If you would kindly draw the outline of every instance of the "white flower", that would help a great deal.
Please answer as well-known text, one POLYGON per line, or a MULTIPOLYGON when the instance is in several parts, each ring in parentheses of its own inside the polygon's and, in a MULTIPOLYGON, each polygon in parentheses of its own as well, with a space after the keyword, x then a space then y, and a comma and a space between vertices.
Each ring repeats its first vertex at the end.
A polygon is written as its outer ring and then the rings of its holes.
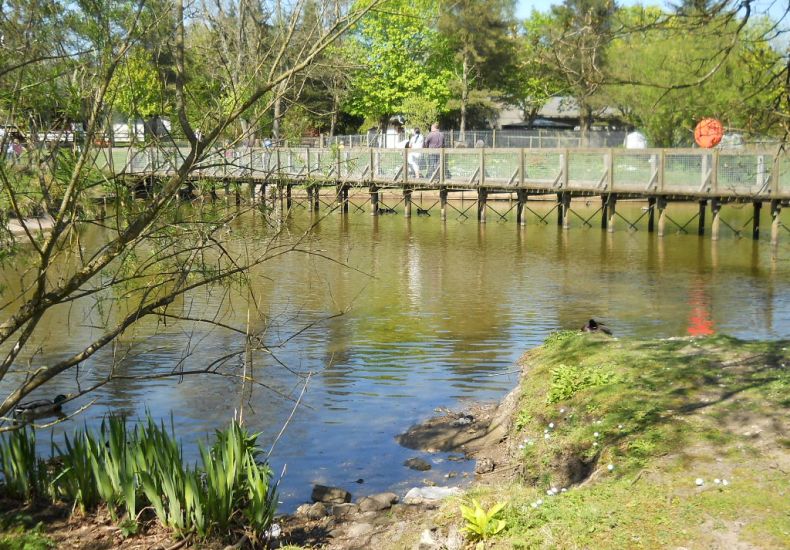
POLYGON ((566 488, 562 488, 561 491, 563 493, 567 492, 567 489, 566 488))
POLYGON ((622 430, 623 429, 623 425, 621 424, 619 424, 618 426, 619 427, 617 428, 622 430))
POLYGON ((697 486, 701 486, 704 484, 704 480, 701 478, 696 478, 695 483, 697 486))
POLYGON ((538 506, 537 502, 532 502, 534 503, 531 503, 532 508, 537 508, 538 506))
POLYGON ((549 424, 549 428, 552 429, 556 426, 554 424, 553 422, 549 424))
POLYGON ((559 411, 560 414, 564 414, 565 413, 565 409, 563 408, 562 407, 559 411))
POLYGON ((721 483, 721 480, 717 478, 715 479, 714 480, 714 484, 718 484, 717 485, 721 483))
POLYGON ((543 500, 541 499, 539 499, 536 501, 538 505, 542 505, 543 504, 543 500))
POLYGON ((544 438, 545 440, 549 440, 551 438, 550 434, 546 433, 545 435, 544 433, 544 438))
POLYGON ((547 496, 553 496, 554 494, 552 490, 547 490, 546 492, 547 496))
POLYGON ((725 479, 726 480, 722 480, 722 484, 725 486, 729 485, 729 482, 725 479))
POLYGON ((519 446, 518 444, 518 449, 520 449, 520 450, 525 448, 526 447, 522 444, 520 444, 519 446))
POLYGON ((607 467, 607 468, 609 471, 613 471, 614 470, 614 466, 613 464, 609 464, 607 467))
POLYGON ((596 438, 600 436, 599 432, 596 432, 593 434, 596 438))
POLYGON ((598 443, 597 442, 593 442, 593 447, 597 447, 598 445, 598 443))

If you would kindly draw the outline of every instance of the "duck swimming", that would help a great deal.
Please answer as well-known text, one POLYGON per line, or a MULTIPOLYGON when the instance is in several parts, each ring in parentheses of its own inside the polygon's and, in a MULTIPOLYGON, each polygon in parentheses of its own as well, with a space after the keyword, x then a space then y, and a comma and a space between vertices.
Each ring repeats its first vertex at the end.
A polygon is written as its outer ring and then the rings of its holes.
POLYGON ((580 330, 584 332, 594 333, 601 332, 608 335, 612 335, 612 331, 605 325, 597 322, 594 319, 590 319, 580 330))
POLYGON ((61 404, 68 399, 65 395, 59 394, 53 400, 41 399, 19 404, 14 409, 14 416, 18 418, 29 418, 56 415, 61 412, 61 404))

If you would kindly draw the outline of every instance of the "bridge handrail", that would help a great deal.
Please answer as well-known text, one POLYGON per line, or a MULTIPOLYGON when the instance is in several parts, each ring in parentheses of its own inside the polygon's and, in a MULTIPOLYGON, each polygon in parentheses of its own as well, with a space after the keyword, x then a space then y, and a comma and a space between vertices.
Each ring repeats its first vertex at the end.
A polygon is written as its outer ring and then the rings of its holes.
MULTIPOLYGON (((310 148, 306 147, 239 147, 231 149, 218 147, 207 150, 192 171, 193 178, 239 181, 289 180, 300 183, 362 184, 394 187, 530 189, 548 192, 571 192, 733 197, 790 198, 790 155, 767 150, 709 149, 535 148, 394 149, 361 147, 310 148)), ((187 156, 188 148, 161 147, 131 148, 108 149, 102 168, 115 175, 148 176, 164 177, 173 174, 187 156)))

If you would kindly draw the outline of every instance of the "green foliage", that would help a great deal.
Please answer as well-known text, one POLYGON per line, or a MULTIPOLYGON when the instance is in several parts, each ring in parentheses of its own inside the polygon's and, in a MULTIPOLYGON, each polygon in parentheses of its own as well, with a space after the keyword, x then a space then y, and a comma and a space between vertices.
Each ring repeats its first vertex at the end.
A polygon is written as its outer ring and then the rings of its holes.
POLYGON ((182 537, 194 533, 200 538, 227 532, 232 525, 241 524, 256 536, 261 536, 272 522, 276 508, 276 493, 271 482, 272 470, 265 464, 257 464, 260 452, 256 445, 258 434, 250 434, 235 421, 226 430, 217 430, 215 443, 208 449, 201 444, 202 467, 186 465, 174 434, 149 416, 144 423, 130 430, 124 418, 111 415, 103 421, 98 432, 78 431, 70 438, 66 437, 63 449, 55 447, 60 470, 51 479, 45 464, 35 457, 35 432, 22 429, 0 439, 0 471, 3 475, 3 488, 10 497, 30 500, 34 496, 49 496, 85 510, 92 509, 100 503, 106 504, 116 522, 121 516, 120 529, 127 536, 137 531, 137 513, 141 506, 151 506, 162 525, 182 537))
POLYGON ((0 470, 3 480, 3 487, 9 497, 29 501, 45 495, 48 487, 48 476, 46 466, 36 455, 36 438, 35 431, 26 427, 12 432, 6 437, 0 439, 0 470))
POLYGON ((587 388, 605 385, 611 383, 615 380, 614 374, 599 367, 561 364, 551 370, 551 379, 547 399, 547 403, 556 403, 571 398, 578 392, 587 388))
POLYGON ((352 76, 351 93, 345 108, 352 114, 379 120, 383 117, 399 113, 406 99, 416 96, 434 101, 441 110, 449 96, 447 83, 453 76, 441 56, 445 50, 432 23, 438 12, 438 0, 419 3, 414 3, 407 0, 393 0, 387 3, 386 9, 372 12, 360 22, 352 40, 348 42, 346 54, 351 61, 360 67, 352 76))
POLYGON ((500 517, 505 507, 505 503, 498 503, 493 506, 487 511, 483 508, 477 500, 472 499, 471 506, 460 505, 460 509, 465 522, 464 530, 470 540, 486 540, 503 531, 507 525, 506 521, 500 517))
POLYGON ((420 128, 423 134, 427 135, 431 125, 438 120, 439 112, 438 106, 436 101, 420 96, 410 96, 404 100, 401 106, 401 112, 405 118, 407 126, 420 128))
POLYGON ((0 535, 0 550, 47 550, 57 547, 56 543, 41 533, 42 529, 41 524, 37 524, 31 529, 23 527, 18 527, 11 530, 3 529, 4 533, 0 535))

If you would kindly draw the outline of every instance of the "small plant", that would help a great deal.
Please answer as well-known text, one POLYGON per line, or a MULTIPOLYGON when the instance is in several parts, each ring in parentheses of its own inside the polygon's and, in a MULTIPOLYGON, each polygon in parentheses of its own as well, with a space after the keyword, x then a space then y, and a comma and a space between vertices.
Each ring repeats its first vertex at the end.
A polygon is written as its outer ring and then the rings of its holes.
POLYGON ((505 507, 505 503, 498 503, 493 506, 487 511, 476 500, 472 499, 472 506, 460 506, 461 512, 465 522, 464 530, 467 534, 468 538, 474 541, 488 539, 504 530, 507 522, 499 517, 505 507))
POLYGON ((43 461, 36 457, 36 438, 34 429, 23 428, 13 432, 8 436, 0 439, 0 472, 3 478, 3 485, 7 495, 13 497, 29 501, 35 497, 45 495, 49 484, 46 467, 43 461))
POLYGON ((543 347, 547 349, 551 349, 562 346, 566 341, 574 339, 581 334, 577 331, 564 330, 550 333, 543 343, 543 347))
POLYGON ((531 423, 533 418, 531 414, 526 410, 521 410, 518 414, 515 421, 515 428, 519 433, 531 423))
POLYGON ((580 365, 569 365, 561 364, 551 370, 551 378, 547 401, 550 404, 565 400, 570 398, 583 389, 605 385, 614 382, 616 378, 613 373, 603 370, 599 367, 587 367, 580 365))

